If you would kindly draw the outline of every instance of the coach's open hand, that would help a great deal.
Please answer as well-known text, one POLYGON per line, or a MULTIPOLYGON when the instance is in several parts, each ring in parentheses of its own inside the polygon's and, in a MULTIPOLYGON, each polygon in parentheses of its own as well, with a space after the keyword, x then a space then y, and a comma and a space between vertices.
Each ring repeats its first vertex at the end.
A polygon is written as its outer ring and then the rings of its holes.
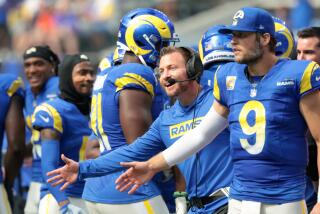
POLYGON ((79 163, 74 161, 73 160, 68 158, 62 154, 61 157, 61 159, 65 162, 65 166, 62 167, 55 170, 51 171, 47 173, 47 176, 54 176, 47 180, 48 183, 52 183, 53 186, 56 186, 60 184, 64 183, 60 189, 61 190, 62 190, 66 189, 69 185, 73 183, 77 180, 79 169, 79 163))

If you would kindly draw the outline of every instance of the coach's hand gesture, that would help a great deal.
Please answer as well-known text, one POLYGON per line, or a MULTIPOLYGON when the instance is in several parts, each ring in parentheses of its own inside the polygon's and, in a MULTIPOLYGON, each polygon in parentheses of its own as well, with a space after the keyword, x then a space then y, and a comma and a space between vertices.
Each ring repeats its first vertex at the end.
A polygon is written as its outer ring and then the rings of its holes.
POLYGON ((52 177, 47 180, 48 183, 52 183, 53 186, 56 186, 60 184, 64 183, 60 189, 61 190, 62 190, 66 189, 69 185, 73 183, 77 180, 79 169, 79 163, 74 161, 73 160, 68 158, 62 154, 61 157, 61 159, 65 162, 65 166, 62 167, 55 170, 51 171, 47 173, 47 176, 52 177))
POLYGON ((125 167, 128 167, 129 169, 121 175, 120 175, 116 181, 117 187, 116 185, 116 189, 122 192, 130 188, 128 194, 132 194, 142 185, 150 180, 154 176, 156 172, 149 167, 149 163, 147 162, 121 162, 120 164, 125 167))

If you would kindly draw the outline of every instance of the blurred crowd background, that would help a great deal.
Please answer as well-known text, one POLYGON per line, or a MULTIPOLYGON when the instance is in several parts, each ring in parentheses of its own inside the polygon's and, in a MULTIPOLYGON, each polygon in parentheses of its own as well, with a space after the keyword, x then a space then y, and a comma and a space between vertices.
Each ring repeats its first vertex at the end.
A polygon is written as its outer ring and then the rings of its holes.
POLYGON ((113 51, 115 44, 120 20, 123 14, 134 8, 143 7, 152 7, 163 11, 175 22, 176 30, 181 37, 182 45, 196 45, 202 34, 209 27, 215 24, 230 24, 232 16, 236 10, 243 6, 258 6, 269 10, 276 16, 286 21, 295 34, 298 29, 313 25, 320 26, 320 0, 314 0, 250 0, 136 0, 0 0, 0 58, 2 65, 0 72, 12 72, 23 75, 22 56, 23 51, 32 45, 47 44, 61 57, 65 54, 72 54, 80 51, 89 55, 94 62, 98 63, 99 60, 113 51))

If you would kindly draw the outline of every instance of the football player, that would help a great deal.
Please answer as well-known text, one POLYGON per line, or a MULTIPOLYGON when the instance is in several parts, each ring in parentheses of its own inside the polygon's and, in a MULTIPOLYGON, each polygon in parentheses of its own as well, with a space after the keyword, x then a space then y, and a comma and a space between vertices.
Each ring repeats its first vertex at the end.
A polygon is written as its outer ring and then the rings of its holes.
POLYGON ((0 100, 1 104, 0 113, 0 145, 1 149, 4 135, 6 133, 8 145, 7 151, 4 158, 5 178, 3 175, 2 170, 0 170, 0 190, 3 194, 0 194, 0 208, 1 212, 6 213, 12 213, 9 203, 7 195, 12 193, 10 191, 13 185, 14 179, 17 174, 22 163, 23 155, 25 144, 24 140, 25 134, 25 130, 23 114, 23 97, 22 80, 10 74, 0 74, 0 100), (8 191, 7 193, 4 187, 4 182, 8 191))
POLYGON ((38 213, 38 210, 40 198, 40 186, 43 181, 41 171, 41 152, 40 135, 37 130, 32 129, 31 118, 35 108, 43 102, 56 98, 59 91, 58 86, 58 77, 56 76, 59 62, 59 57, 48 47, 50 46, 34 46, 27 49, 23 55, 23 60, 24 70, 28 83, 25 90, 25 105, 24 107, 25 119, 27 127, 27 131, 31 133, 31 138, 28 142, 27 149, 32 150, 32 177, 26 203, 24 212, 27 214, 33 214, 38 213))
MULTIPOLYGON (((91 131, 89 127, 89 117, 91 96, 95 74, 93 67, 88 57, 83 54, 65 55, 59 71, 59 88, 61 93, 58 98, 41 104, 35 110, 32 120, 33 129, 40 131, 41 150, 42 158, 41 163, 42 171, 42 175, 45 181, 47 180, 46 173, 58 167, 62 162, 60 159, 61 154, 65 154, 69 156, 74 160, 84 160, 85 148, 91 131)), ((50 185, 43 184, 41 188, 41 196, 39 213, 56 213, 60 211, 56 209, 58 203, 61 213, 69 213, 70 210, 73 213, 80 213, 80 207, 83 213, 87 210, 84 202, 81 198, 84 186, 84 181, 80 181, 75 183, 63 192, 60 191, 58 187, 53 187, 50 185)))

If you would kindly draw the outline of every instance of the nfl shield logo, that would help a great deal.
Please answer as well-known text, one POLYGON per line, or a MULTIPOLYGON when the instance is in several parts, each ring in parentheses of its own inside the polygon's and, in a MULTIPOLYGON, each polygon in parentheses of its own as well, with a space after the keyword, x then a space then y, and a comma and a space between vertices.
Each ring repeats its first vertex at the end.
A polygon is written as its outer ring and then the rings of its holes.
POLYGON ((251 88, 250 93, 250 97, 256 97, 257 93, 257 92, 256 88, 251 88))

